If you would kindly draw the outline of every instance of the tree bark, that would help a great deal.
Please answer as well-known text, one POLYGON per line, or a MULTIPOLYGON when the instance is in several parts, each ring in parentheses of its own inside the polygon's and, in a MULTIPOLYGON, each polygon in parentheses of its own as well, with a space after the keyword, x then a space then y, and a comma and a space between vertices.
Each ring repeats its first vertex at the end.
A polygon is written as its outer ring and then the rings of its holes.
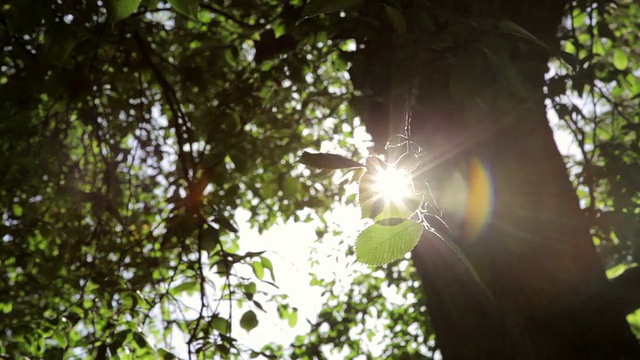
POLYGON ((535 112, 523 112, 519 123, 510 128, 495 132, 493 137, 478 145, 471 154, 479 159, 492 176, 494 193, 493 215, 483 233, 464 249, 482 275, 486 286, 491 290, 496 303, 482 300, 482 295, 459 262, 438 239, 425 236, 413 253, 414 262, 423 280, 438 343, 446 359, 633 359, 640 358, 640 349, 626 322, 624 309, 609 290, 609 284, 590 237, 587 224, 578 206, 578 200, 569 181, 562 159, 556 147, 541 104, 535 112))

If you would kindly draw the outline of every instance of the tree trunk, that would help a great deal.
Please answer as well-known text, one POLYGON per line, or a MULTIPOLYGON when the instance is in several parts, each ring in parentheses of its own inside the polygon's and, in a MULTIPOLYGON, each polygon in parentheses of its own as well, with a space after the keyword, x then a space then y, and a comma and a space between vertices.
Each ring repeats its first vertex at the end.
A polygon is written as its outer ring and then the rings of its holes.
POLYGON ((590 237, 587 225, 546 121, 543 104, 534 112, 522 112, 520 122, 508 129, 497 131, 470 154, 480 160, 492 178, 494 195, 493 213, 483 232, 470 244, 462 245, 493 295, 495 303, 487 300, 456 257, 435 237, 425 236, 414 251, 413 258, 426 290, 430 313, 441 350, 446 359, 640 359, 638 343, 630 331, 620 304, 614 302, 608 289, 609 284, 590 237))
MULTIPOLYGON (((562 158, 557 149, 545 113, 543 87, 548 54, 523 54, 532 58, 527 71, 520 74, 537 93, 533 97, 511 105, 510 113, 505 113, 502 99, 495 98, 481 113, 437 95, 449 91, 449 85, 429 83, 430 89, 421 88, 412 128, 430 158, 424 171, 443 178, 462 164, 474 163, 486 172, 492 188, 492 210, 484 227, 471 238, 457 240, 476 268, 492 296, 487 296, 455 255, 436 237, 425 234, 413 253, 414 263, 423 281, 438 345, 445 359, 640 359, 640 346, 628 327, 623 308, 610 291, 610 284, 592 243, 588 224, 580 209, 577 197, 569 180, 562 158)), ((523 2, 493 1, 475 11, 463 1, 459 1, 463 16, 506 18, 520 25, 544 40, 552 43, 564 9, 564 1, 523 2)), ((375 142, 384 144, 386 133, 373 133, 375 142)), ((471 219, 462 218, 460 234, 464 234, 471 219)), ((428 78, 435 69, 425 68, 421 77, 428 78)), ((445 181, 437 187, 443 192, 451 184, 445 181)), ((372 128, 381 129, 380 124, 371 123, 372 128)))

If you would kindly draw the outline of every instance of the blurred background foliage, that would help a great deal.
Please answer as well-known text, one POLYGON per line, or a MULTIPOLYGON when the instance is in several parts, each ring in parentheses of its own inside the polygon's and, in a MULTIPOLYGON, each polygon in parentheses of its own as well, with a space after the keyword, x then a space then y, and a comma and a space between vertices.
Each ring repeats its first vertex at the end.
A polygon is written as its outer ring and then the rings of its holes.
MULTIPOLYGON (((366 78, 376 78, 376 58, 361 56, 366 39, 383 31, 404 33, 409 15, 402 12, 402 1, 381 1, 365 7, 360 1, 326 2, 341 11, 326 13, 304 7, 303 1, 247 0, 208 1, 66 1, 40 2, 10 0, 0 4, 0 113, 0 180, 0 235, 0 355, 9 358, 152 358, 165 357, 231 358, 265 356, 277 358, 371 357, 380 358, 431 358, 436 350, 421 285, 408 259, 373 271, 358 266, 352 284, 313 275, 312 285, 322 287, 325 307, 316 317, 310 315, 310 333, 298 336, 293 344, 269 344, 261 349, 249 349, 233 337, 232 318, 239 319, 244 332, 260 326, 255 315, 264 306, 254 298, 260 282, 274 285, 273 262, 266 253, 242 251, 234 217, 237 208, 250 211, 249 224, 263 231, 283 220, 311 221, 310 209, 320 214, 339 204, 351 204, 354 200, 325 175, 312 172, 295 163, 303 149, 320 149, 327 141, 338 145, 345 155, 358 155, 352 139, 360 122, 356 116, 375 106, 366 78), (184 334, 189 354, 171 354, 170 340, 177 333, 184 334), (227 311, 231 303, 250 303, 250 310, 240 313, 227 311), (251 269, 252 276, 240 276, 239 268, 251 269), (197 308, 184 304, 188 296, 197 308)), ((631 1, 606 2, 572 1, 559 36, 563 49, 580 60, 576 67, 552 60, 545 90, 552 125, 568 134, 571 146, 564 149, 567 165, 586 216, 592 220, 594 241, 612 277, 637 265, 640 249, 640 129, 639 30, 640 6, 631 1)), ((296 311, 276 289, 269 300, 278 303, 279 317, 295 325, 296 311)), ((350 243, 342 238, 333 248, 350 268, 354 259, 350 243)), ((452 28, 447 46, 464 47, 469 28, 452 28)), ((330 229, 324 224, 318 230, 318 248, 330 229)), ((640 335, 640 314, 628 318, 640 335)), ((311 253, 311 263, 328 261, 311 253)), ((444 7, 440 17, 453 16, 444 7)))

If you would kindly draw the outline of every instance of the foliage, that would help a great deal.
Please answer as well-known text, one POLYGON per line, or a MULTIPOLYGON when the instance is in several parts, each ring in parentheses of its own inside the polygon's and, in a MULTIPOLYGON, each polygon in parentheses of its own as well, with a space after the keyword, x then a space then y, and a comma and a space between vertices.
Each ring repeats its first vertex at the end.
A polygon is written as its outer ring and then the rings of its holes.
MULTIPOLYGON (((633 21, 640 13, 638 5, 631 2, 617 2, 591 6, 573 6, 568 21, 560 36, 564 49, 580 59, 578 70, 575 74, 569 74, 561 66, 552 72, 547 87, 549 100, 560 121, 556 126, 570 133, 573 141, 572 150, 566 157, 568 166, 585 215, 592 225, 593 240, 607 268, 612 270, 638 263, 640 258, 640 233, 639 220, 640 208, 639 145, 640 115, 638 111, 640 96, 640 84, 637 74, 640 63, 637 55, 633 55, 633 49, 639 41, 637 22, 633 21)), ((628 318, 636 335, 640 337, 638 318, 630 315, 628 318)), ((616 277, 620 272, 610 272, 610 277, 616 277)))
MULTIPOLYGON (((576 185, 577 194, 592 225, 594 241, 608 269, 613 269, 621 265, 637 263, 637 216, 640 212, 636 198, 640 192, 638 187, 637 138, 638 107, 637 56, 631 56, 633 45, 638 43, 637 31, 626 31, 625 23, 635 22, 640 7, 630 2, 605 3, 577 2, 571 4, 563 31, 559 35, 564 47, 561 52, 536 38, 528 32, 512 22, 501 20, 496 25, 499 31, 512 34, 538 45, 564 62, 552 61, 550 73, 544 88, 550 112, 556 111, 565 124, 559 131, 570 129, 580 149, 579 155, 573 149, 567 158, 567 165, 576 185)), ((479 49, 485 54, 477 54, 477 32, 492 28, 491 22, 484 30, 482 19, 450 19, 450 33, 437 33, 427 41, 426 47, 439 51, 451 45, 453 52, 469 54, 458 59, 449 79, 450 89, 454 99, 465 100, 468 94, 480 93, 478 111, 482 111, 484 101, 505 102, 504 108, 509 108, 508 97, 496 94, 517 94, 525 104, 532 89, 522 88, 523 80, 519 74, 526 73, 527 59, 504 58, 510 54, 488 44, 479 49), (477 89, 486 84, 487 70, 480 63, 488 63, 497 77, 503 79, 504 88, 477 89)), ((355 57, 351 73, 356 89, 365 89, 384 83, 383 76, 371 76, 372 67, 367 67, 367 57, 355 57), (357 75, 364 73, 370 75, 364 79, 357 75)), ((387 53, 393 54, 393 41, 404 45, 398 58, 390 61, 399 67, 410 68, 411 62, 402 60, 404 50, 420 57, 422 48, 406 44, 391 35, 392 41, 377 32, 387 46, 387 53)), ((392 71, 391 93, 398 92, 397 83, 407 82, 401 69, 383 65, 385 59, 378 59, 377 67, 392 71)), ((339 311, 331 317, 339 321, 352 315, 350 309, 339 311)), ((636 314, 627 317, 633 329, 640 337, 636 314)), ((426 28, 438 12, 434 11, 422 16, 426 28)), ((434 83, 444 82, 437 71, 433 71, 434 83)), ((311 334, 321 336, 322 330, 316 330, 311 334)), ((430 68, 441 69, 440 64, 435 63, 430 68)), ((395 34, 388 27, 385 34, 395 34)), ((335 337, 332 343, 344 340, 335 337)), ((376 46, 365 42, 367 48, 376 46)), ((441 94, 430 94, 436 98, 441 94)), ((297 343, 308 343, 308 339, 297 343)))
POLYGON ((3 269, 0 299, 5 316, 0 317, 0 354, 13 358, 112 357, 126 353, 155 358, 152 343, 166 344, 183 333, 190 353, 228 357, 242 350, 231 335, 234 315, 223 304, 241 302, 249 306, 239 324, 248 331, 257 325, 256 311, 264 307, 254 299, 257 283, 274 281, 263 273, 273 273, 272 261, 261 253, 242 253, 233 219, 236 207, 251 210, 250 224, 264 230, 281 219, 300 219, 298 211, 310 205, 321 210, 339 196, 321 180, 292 165, 296 153, 332 137, 331 122, 352 120, 342 94, 348 90, 341 75, 346 65, 335 60, 339 41, 328 47, 324 34, 294 25, 301 12, 300 3, 286 4, 277 1, 247 2, 236 1, 225 7, 213 2, 151 1, 136 2, 115 0, 107 3, 9 1, 1 4, 2 73, 0 77, 0 106, 5 120, 0 124, 1 171, 0 200, 3 215, 0 260, 3 269), (252 269, 254 278, 239 276, 241 268, 252 269), (186 298, 198 305, 194 310, 185 305, 186 298))
MULTIPOLYGON (((449 62, 432 62, 433 82, 447 85, 446 99, 462 102, 479 91, 478 110, 487 102, 526 103, 529 92, 521 78, 528 64, 525 58, 511 59, 503 40, 513 35, 564 61, 554 61, 545 86, 547 102, 573 136, 580 154, 570 153, 567 161, 597 246, 608 268, 640 262, 640 178, 638 57, 633 55, 638 43, 640 6, 632 2, 573 2, 560 36, 564 53, 505 19, 473 19, 451 16, 446 6, 411 13, 405 1, 381 1, 365 6, 360 1, 261 1, 113 0, 106 2, 31 2, 12 0, 0 4, 0 109, 4 120, 0 124, 0 209, 2 213, 0 253, 0 356, 42 358, 171 357, 170 339, 177 336, 187 344, 189 356, 231 358, 245 352, 253 356, 311 358, 339 352, 346 357, 432 358, 435 348, 420 282, 409 260, 400 259, 415 237, 397 253, 378 262, 396 261, 374 271, 358 268, 353 283, 340 287, 336 280, 315 277, 312 284, 323 287, 326 306, 311 323, 311 330, 288 347, 271 344, 260 350, 244 348, 233 336, 235 322, 246 332, 256 328, 263 305, 255 299, 259 283, 274 284, 273 264, 267 253, 243 252, 233 215, 238 207, 251 211, 250 223, 262 231, 284 219, 301 220, 302 208, 322 212, 342 196, 327 179, 296 164, 302 150, 316 148, 336 135, 347 156, 356 113, 376 112, 380 88, 405 95, 417 63, 437 53, 449 62), (375 36, 377 42, 389 45, 388 57, 371 58, 371 39, 375 36), (499 78, 501 87, 483 88, 486 77, 499 78), (231 304, 247 304, 241 315, 229 310, 231 304), (421 31, 434 35, 425 41, 413 37, 421 31), (252 277, 242 276, 242 268, 252 272, 252 277), (403 301, 390 301, 390 293, 403 301)), ((274 295, 280 317, 294 327, 299 316, 282 296, 274 295)), ((364 215, 380 221, 373 208, 361 200, 364 215)), ((354 248, 344 240, 339 246, 354 261, 354 248)), ((303 162, 325 161, 305 151, 303 162)), ((637 314, 628 316, 636 331, 640 326, 637 314)))
POLYGON ((608 267, 612 268, 618 264, 637 262, 640 250, 638 216, 640 210, 638 172, 638 134, 640 119, 637 109, 640 96, 640 83, 634 71, 640 66, 637 56, 629 56, 630 46, 639 40, 632 24, 630 28, 620 25, 638 15, 638 6, 630 3, 611 4, 599 8, 573 9, 573 15, 562 35, 564 48, 580 57, 580 69, 575 75, 569 75, 559 67, 550 79, 548 87, 551 103, 561 122, 559 126, 571 132, 576 151, 567 158, 585 214, 593 224, 592 232, 595 243, 608 267))

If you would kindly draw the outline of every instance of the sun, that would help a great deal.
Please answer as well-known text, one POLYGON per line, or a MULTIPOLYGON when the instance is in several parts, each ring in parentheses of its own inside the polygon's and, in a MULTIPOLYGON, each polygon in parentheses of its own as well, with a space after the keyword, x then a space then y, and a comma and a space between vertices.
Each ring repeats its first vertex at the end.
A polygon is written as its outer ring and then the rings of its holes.
POLYGON ((381 169, 375 176, 375 191, 387 202, 392 202, 399 203, 413 193, 412 184, 411 185, 410 175, 407 171, 396 168, 392 166, 390 166, 385 169, 381 169))

